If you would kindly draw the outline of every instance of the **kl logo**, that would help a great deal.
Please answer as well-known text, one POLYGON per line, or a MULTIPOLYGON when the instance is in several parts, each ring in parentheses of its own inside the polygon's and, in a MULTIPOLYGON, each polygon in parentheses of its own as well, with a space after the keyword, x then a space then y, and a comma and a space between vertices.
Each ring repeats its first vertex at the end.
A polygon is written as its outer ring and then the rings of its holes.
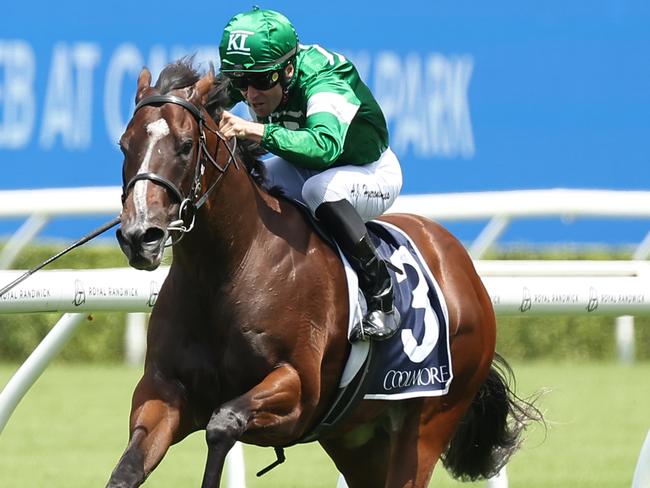
POLYGON ((237 31, 232 31, 230 34, 227 46, 227 54, 250 54, 250 48, 247 48, 245 44, 249 36, 253 35, 255 32, 239 30, 237 31))

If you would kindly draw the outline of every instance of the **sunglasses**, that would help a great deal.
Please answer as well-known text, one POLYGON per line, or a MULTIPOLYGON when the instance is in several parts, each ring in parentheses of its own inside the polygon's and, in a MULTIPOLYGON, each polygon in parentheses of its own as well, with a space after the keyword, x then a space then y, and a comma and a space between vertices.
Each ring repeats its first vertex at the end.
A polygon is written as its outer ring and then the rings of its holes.
POLYGON ((258 90, 268 90, 274 87, 280 80, 280 75, 278 71, 266 71, 266 72, 243 74, 236 74, 228 75, 231 83, 235 89, 245 91, 250 86, 258 90))

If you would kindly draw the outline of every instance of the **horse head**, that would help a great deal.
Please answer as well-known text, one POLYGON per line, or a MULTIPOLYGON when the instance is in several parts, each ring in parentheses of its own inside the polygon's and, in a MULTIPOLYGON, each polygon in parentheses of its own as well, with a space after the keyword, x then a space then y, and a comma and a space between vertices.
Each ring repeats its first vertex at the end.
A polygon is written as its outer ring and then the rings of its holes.
POLYGON ((213 166, 222 176, 235 157, 232 150, 217 130, 216 124, 204 107, 215 79, 212 70, 201 78, 185 64, 179 63, 164 70, 155 86, 151 87, 151 74, 145 67, 138 77, 135 112, 118 144, 124 155, 121 225, 117 232, 118 241, 131 266, 139 269, 152 270, 158 267, 162 259, 167 240, 176 230, 181 236, 192 229, 196 209, 202 205, 216 182, 206 190, 206 167, 213 166), (218 148, 223 143, 228 150, 218 154, 218 148))

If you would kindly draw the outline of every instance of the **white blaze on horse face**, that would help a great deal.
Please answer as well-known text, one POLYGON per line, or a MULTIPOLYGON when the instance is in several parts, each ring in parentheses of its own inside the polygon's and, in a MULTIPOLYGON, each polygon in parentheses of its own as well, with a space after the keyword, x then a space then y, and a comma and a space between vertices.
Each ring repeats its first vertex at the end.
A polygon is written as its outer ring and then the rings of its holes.
MULTIPOLYGON (((149 145, 137 174, 146 173, 150 171, 149 166, 150 161, 155 145, 170 132, 169 127, 165 119, 161 118, 145 126, 146 130, 149 135, 149 145)), ((134 201, 136 216, 137 220, 147 221, 147 209, 146 200, 148 180, 138 180, 134 185, 134 201)))

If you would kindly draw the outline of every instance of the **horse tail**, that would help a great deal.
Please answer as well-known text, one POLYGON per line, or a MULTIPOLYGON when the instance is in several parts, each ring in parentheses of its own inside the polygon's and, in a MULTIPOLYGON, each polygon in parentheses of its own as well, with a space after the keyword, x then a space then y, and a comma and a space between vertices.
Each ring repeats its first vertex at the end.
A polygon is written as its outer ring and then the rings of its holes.
POLYGON ((475 480, 481 478, 489 478, 497 474, 519 447, 522 441, 521 436, 527 425, 532 422, 544 422, 543 414, 534 404, 537 398, 528 401, 520 398, 514 392, 514 374, 510 366, 502 356, 495 354, 488 376, 477 393, 469 409, 461 421, 441 460, 451 476, 464 481, 475 480))

